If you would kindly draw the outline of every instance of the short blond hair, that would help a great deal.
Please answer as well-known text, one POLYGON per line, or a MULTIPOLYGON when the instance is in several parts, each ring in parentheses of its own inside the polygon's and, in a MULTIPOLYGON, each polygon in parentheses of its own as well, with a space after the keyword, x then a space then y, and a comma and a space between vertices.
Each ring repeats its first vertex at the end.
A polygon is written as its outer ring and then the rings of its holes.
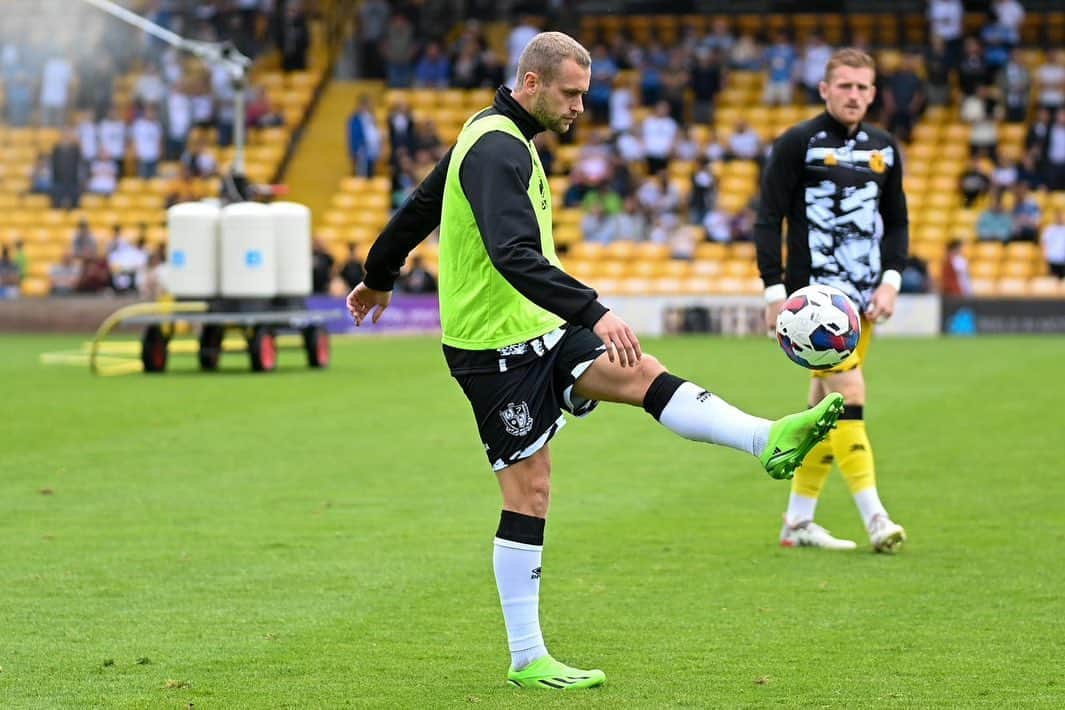
POLYGON ((844 48, 834 52, 826 65, 824 77, 825 83, 830 82, 833 71, 840 66, 846 66, 852 68, 867 68, 873 70, 875 75, 876 69, 875 59, 867 53, 861 50, 854 48, 844 48))
POLYGON ((559 68, 565 59, 571 59, 583 68, 590 68, 591 58, 587 49, 576 40, 568 35, 560 32, 551 31, 537 34, 528 44, 520 55, 517 71, 517 85, 521 85, 523 77, 529 72, 536 74, 546 84, 552 83, 556 76, 559 68))

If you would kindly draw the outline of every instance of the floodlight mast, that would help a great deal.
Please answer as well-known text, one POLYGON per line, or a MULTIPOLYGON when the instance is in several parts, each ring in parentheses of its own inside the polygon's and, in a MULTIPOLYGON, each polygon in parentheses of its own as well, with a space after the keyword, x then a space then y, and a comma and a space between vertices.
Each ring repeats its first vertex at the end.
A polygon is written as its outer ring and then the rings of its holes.
POLYGON ((212 66, 221 66, 229 76, 234 92, 234 127, 233 132, 234 156, 231 168, 232 176, 231 186, 238 194, 238 199, 247 199, 248 184, 244 174, 245 167, 244 154, 246 130, 245 97, 246 79, 252 60, 238 51, 230 42, 206 42, 187 39, 109 0, 82 0, 87 3, 159 39, 180 50, 186 51, 212 66))

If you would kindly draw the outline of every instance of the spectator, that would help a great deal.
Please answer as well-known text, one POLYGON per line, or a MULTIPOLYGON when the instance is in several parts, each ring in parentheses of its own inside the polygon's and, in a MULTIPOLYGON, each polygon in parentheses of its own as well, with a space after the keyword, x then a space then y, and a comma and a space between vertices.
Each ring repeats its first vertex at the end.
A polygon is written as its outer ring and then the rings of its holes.
POLYGON ((1051 273, 1058 278, 1065 280, 1065 210, 1055 209, 1054 218, 1042 231, 1042 242, 1044 255, 1051 273))
POLYGON ((1065 110, 1059 110, 1048 132, 1046 141, 1044 179, 1047 187, 1052 191, 1065 190, 1065 110))
POLYGON ((87 112, 83 112, 80 116, 77 125, 79 147, 83 160, 87 163, 91 161, 96 157, 98 149, 98 144, 96 127, 91 117, 87 112))
POLYGON ((1005 243, 1009 240, 1013 231, 1012 219, 1009 213, 1005 211, 1001 195, 995 195, 989 208, 981 213, 977 222, 977 238, 982 241, 997 241, 1005 243))
POLYGON ((944 40, 937 36, 932 36, 929 46, 925 53, 924 62, 926 80, 925 87, 928 104, 932 106, 946 106, 950 101, 950 75, 951 69, 944 40))
POLYGON ((662 170, 657 173, 646 178, 636 193, 637 200, 654 222, 657 216, 664 214, 674 215, 674 223, 681 204, 681 197, 676 185, 672 183, 666 170, 662 170))
POLYGON ((1035 75, 1038 88, 1037 100, 1039 107, 1049 109, 1052 113, 1065 106, 1065 50, 1056 49, 1049 53, 1046 61, 1036 69, 1035 75))
POLYGON ((900 293, 927 293, 929 290, 929 277, 927 267, 924 261, 918 257, 911 255, 906 259, 901 276, 900 293))
POLYGON ((1025 183, 1018 183, 1014 189, 1014 204, 1012 212, 1013 230, 1010 241, 1025 241, 1038 243, 1039 239, 1039 226, 1042 220, 1042 210, 1031 194, 1025 183))
POLYGON ((984 60, 989 73, 989 77, 997 76, 998 72, 1008 63, 1010 48, 1010 33, 1009 29, 996 22, 985 25, 980 32, 980 38, 983 44, 984 52, 984 60))
POLYGON ((511 89, 516 76, 519 58, 526 46, 540 31, 532 17, 528 15, 521 15, 509 34, 506 43, 508 58, 506 70, 506 83, 511 89))
POLYGON ((9 247, 3 244, 0 248, 0 298, 5 299, 9 299, 19 297, 21 279, 18 267, 11 258, 9 247))
POLYGON ((587 108, 594 123, 605 123, 609 121, 612 128, 614 124, 612 113, 612 96, 614 83, 619 71, 616 63, 603 44, 597 44, 593 49, 591 54, 590 79, 589 89, 587 95, 587 108))
POLYGON ((729 68, 740 71, 755 71, 761 68, 762 51, 754 37, 749 32, 740 35, 728 55, 728 64, 729 68))
POLYGON ((808 104, 823 104, 819 88, 820 82, 824 79, 825 69, 832 54, 832 49, 818 33, 811 33, 807 41, 807 45, 804 51, 801 64, 801 79, 808 104))
POLYGON ((700 224, 709 210, 716 204, 716 181, 710 166, 710 162, 705 156, 698 160, 697 166, 691 177, 691 186, 689 194, 689 221, 694 224, 700 224))
POLYGON ((910 142, 914 122, 923 109, 926 99, 922 81, 917 73, 920 67, 920 60, 918 56, 908 53, 904 58, 901 67, 885 80, 884 107, 888 120, 888 129, 906 143, 910 142))
POLYGON ((137 162, 138 176, 142 178, 152 178, 157 174, 158 164, 162 156, 163 142, 163 130, 154 107, 149 106, 141 117, 135 120, 131 127, 131 134, 134 156, 137 162))
POLYGON ((713 242, 722 243, 729 243, 732 238, 732 233, 731 216, 718 204, 714 208, 706 212, 702 221, 702 225, 706 231, 708 239, 713 242))
POLYGON ((654 113, 644 119, 641 129, 642 135, 642 142, 646 158, 648 172, 653 174, 668 166, 669 161, 673 151, 678 129, 678 124, 670 115, 670 107, 667 101, 659 101, 655 106, 654 113))
POLYGON ((1022 182, 1029 186, 1029 190, 1036 190, 1042 188, 1044 184, 1039 166, 1039 148, 1034 148, 1026 152, 1017 169, 1017 182, 1022 182))
POLYGON ((594 201, 589 203, 581 219, 581 228, 582 238, 586 242, 606 245, 616 240, 618 228, 616 215, 609 214, 604 208, 602 201, 594 201))
POLYGON ((735 36, 731 33, 727 19, 722 16, 716 16, 712 22, 710 33, 704 37, 700 44, 700 48, 704 48, 712 52, 717 52, 719 57, 724 57, 728 56, 736 42, 735 36))
POLYGON ((212 68, 211 73, 211 88, 215 101, 215 116, 214 125, 217 131, 217 141, 219 146, 226 147, 232 145, 235 119, 234 92, 233 82, 226 70, 219 65, 212 68))
POLYGON ((624 131, 616 136, 614 145, 618 157, 623 161, 627 163, 635 163, 644 160, 646 156, 644 150, 642 142, 634 135, 629 131, 624 131))
POLYGON ((1001 161, 994 165, 991 172, 991 190, 999 191, 1006 190, 1012 190, 1018 181, 1019 171, 1019 164, 1014 161, 1001 161))
POLYGON ((124 165, 127 139, 129 131, 125 122, 121 119, 117 107, 112 107, 104 118, 96 126, 100 147, 115 161, 116 176, 120 178, 124 175, 124 165))
POLYGON ((1040 108, 1037 112, 1035 119, 1029 126, 1025 138, 1025 150, 1028 154, 1034 151, 1037 162, 1041 163, 1046 152, 1048 140, 1053 121, 1052 111, 1046 108, 1040 108))
POLYGON ((980 87, 990 83, 990 76, 984 57, 980 41, 972 36, 965 40, 963 54, 959 68, 959 83, 963 96, 970 96, 975 95, 980 87))
POLYGON ((86 188, 88 192, 99 195, 108 196, 112 195, 117 188, 117 170, 116 163, 105 149, 101 149, 97 157, 89 163, 89 175, 86 188))
POLYGON ((44 63, 40 89, 41 115, 41 122, 46 126, 58 127, 65 123, 68 104, 70 87, 75 78, 73 66, 65 56, 53 55, 44 63))
POLYGON ((1031 87, 1031 78, 1027 68, 1018 58, 1016 51, 1011 51, 1009 58, 1003 70, 999 73, 998 86, 998 92, 1002 96, 1005 109, 1005 120, 1012 123, 1023 123, 1026 119, 1031 87))
POLYGON ((51 162, 49 156, 43 153, 38 153, 33 167, 31 170, 31 193, 50 195, 53 193, 53 186, 51 162))
POLYGON ((113 238, 108 248, 107 263, 111 276, 111 287, 117 293, 131 293, 137 290, 137 274, 145 269, 147 265, 147 256, 143 251, 132 245, 121 235, 119 226, 115 225, 113 238))
POLYGON ((281 70, 286 73, 306 70, 308 66, 307 55, 310 45, 310 32, 306 14, 300 5, 289 1, 285 6, 283 18, 277 27, 277 46, 281 54, 281 70))
POLYGON ((204 139, 200 138, 188 145, 180 161, 190 177, 212 177, 218 174, 217 160, 212 152, 206 148, 204 139))
POLYGON ((161 246, 149 255, 145 269, 143 281, 138 280, 138 288, 141 297, 148 300, 157 300, 168 293, 168 269, 162 245, 161 246))
POLYGON ((998 126, 1001 110, 993 100, 991 96, 993 90, 988 86, 979 86, 975 95, 967 96, 962 102, 960 113, 962 120, 970 123, 970 154, 974 156, 987 156, 995 162, 998 158, 998 126))
POLYGON ((767 79, 764 92, 763 102, 768 105, 790 105, 792 101, 797 55, 785 32, 780 31, 776 33, 774 44, 766 49, 763 58, 764 66, 767 73, 767 79))
POLYGON ((586 211, 590 211, 596 208, 601 208, 604 213, 608 215, 615 215, 621 212, 623 203, 619 194, 611 189, 606 185, 596 185, 590 187, 584 194, 581 200, 581 207, 586 211))
POLYGON ((760 161, 763 147, 759 134, 745 121, 741 119, 737 122, 729 139, 727 153, 727 159, 749 160, 760 161))
POLYGON ((391 12, 387 0, 363 0, 358 9, 358 21, 357 25, 358 41, 358 52, 361 76, 370 79, 383 79, 385 75, 385 70, 380 50, 380 45, 384 38, 391 12))
POLYGON ((246 125, 250 127, 262 128, 275 127, 284 125, 284 115, 274 108, 266 91, 261 87, 251 87, 246 108, 246 125))
POLYGON ((90 229, 86 220, 82 219, 78 223, 77 227, 73 236, 71 246, 71 251, 74 258, 80 260, 90 259, 98 254, 98 246, 97 241, 90 229))
POLYGON ((729 224, 732 242, 753 242, 754 234, 754 226, 757 218, 756 207, 752 204, 748 204, 731 217, 729 224))
POLYGON ((632 79, 618 77, 610 91, 608 102, 608 117, 610 129, 617 135, 631 131, 635 125, 634 110, 637 101, 632 79))
POLYGON ((1005 43, 1012 49, 1020 43, 1020 30, 1025 17, 1025 11, 1021 3, 1016 0, 993 0, 992 11, 997 23, 1005 31, 1005 43))
POLYGON ((92 116, 97 117, 107 114, 112 106, 114 76, 115 72, 114 60, 109 52, 97 52, 78 73, 77 108, 81 110, 87 110, 92 116))
POLYGON ((414 86, 424 88, 445 88, 449 87, 451 70, 450 61, 437 42, 430 42, 426 46, 421 57, 414 68, 414 86))
POLYGON ((62 138, 53 149, 51 157, 51 169, 53 193, 53 207, 59 209, 72 209, 78 207, 82 188, 84 165, 75 130, 67 129, 62 138))
POLYGON ((166 96, 167 90, 165 82, 154 64, 148 64, 135 81, 133 95, 137 102, 144 107, 161 105, 166 96))
POLYGON ((211 92, 209 82, 204 78, 197 78, 191 81, 191 110, 193 125, 201 129, 211 128, 214 124, 215 111, 214 98, 211 92))
POLYGON ((33 110, 34 90, 34 84, 28 72, 23 69, 19 68, 10 78, 6 79, 4 87, 7 122, 13 127, 24 127, 30 123, 33 110))
POLYGON ((348 255, 346 260, 339 271, 339 275, 344 281, 347 286, 348 290, 352 289, 357 285, 362 282, 365 274, 363 266, 358 257, 357 250, 357 245, 353 242, 348 242, 348 255))
MULTIPOLYGON (((178 160, 184 152, 185 148, 192 125, 192 109, 191 98, 187 92, 187 84, 182 83, 172 87, 165 100, 166 114, 166 127, 165 160, 178 160)), ((254 99, 254 89, 249 98, 254 99)))
POLYGON ((321 240, 316 238, 313 242, 312 253, 312 292, 318 294, 323 294, 328 292, 335 262, 332 256, 321 240))
POLYGON ((423 151, 428 152, 431 159, 437 160, 443 157, 444 147, 443 143, 439 136, 435 122, 430 119, 421 120, 414 123, 413 144, 414 153, 416 160, 418 153, 423 151))
POLYGON ((580 147, 574 167, 574 172, 579 174, 580 180, 583 184, 589 187, 602 185, 607 182, 611 174, 611 147, 604 141, 607 137, 602 129, 592 130, 584 145, 580 147))
POLYGON ((413 76, 413 66, 416 49, 416 40, 411 22, 402 13, 396 13, 390 18, 387 32, 381 43, 381 52, 385 61, 388 86, 392 88, 407 88, 411 86, 413 76))
POLYGON ((927 11, 930 25, 930 36, 942 41, 946 50, 947 64, 951 70, 958 66, 961 54, 963 30, 964 8, 961 0, 930 0, 927 11))
POLYGON ((478 73, 479 77, 478 86, 482 88, 496 88, 505 83, 506 79, 503 66, 497 54, 490 49, 486 49, 481 55, 478 73))
POLYGON ((678 48, 670 52, 666 69, 662 76, 662 97, 668 103, 670 115, 678 124, 686 124, 685 107, 690 78, 687 55, 684 50, 678 48))
POLYGON ((634 195, 630 195, 624 198, 622 211, 617 216, 616 240, 621 240, 637 242, 645 241, 648 237, 648 222, 640 207, 639 203, 634 195))
POLYGON ((393 105, 387 119, 392 160, 394 165, 398 160, 398 155, 402 150, 412 155, 414 148, 414 119, 410 109, 405 101, 399 99, 393 105))
POLYGON ((13 251, 12 260, 15 264, 18 270, 20 282, 28 276, 29 272, 29 259, 25 249, 24 243, 21 239, 17 238, 13 241, 13 251))
POLYGON ((537 134, 532 141, 535 147, 545 174, 549 176, 554 173, 554 168, 555 154, 553 144, 554 140, 552 131, 544 131, 537 134))
POLYGON ((451 84, 452 88, 467 89, 476 88, 479 84, 480 58, 482 49, 479 45, 471 42, 467 42, 462 44, 454 56, 451 69, 451 84))
POLYGON ((690 86, 694 100, 693 109, 693 120, 697 123, 710 125, 713 121, 713 106, 717 95, 725 85, 725 72, 722 60, 722 50, 703 46, 696 50, 695 55, 696 60, 690 72, 690 86))
POLYGON ((51 266, 49 270, 50 288, 50 293, 57 296, 73 294, 81 278, 81 267, 70 252, 63 254, 61 260, 51 266))
POLYGON ((415 294, 428 294, 437 292, 437 282, 435 276, 425 268, 422 257, 416 255, 411 257, 410 268, 400 278, 397 284, 402 292, 415 294))
POLYGON ((349 157, 351 161, 353 174, 368 177, 373 175, 376 162, 380 156, 381 150, 381 137, 370 101, 367 96, 361 96, 357 110, 348 119, 348 147, 349 157))
POLYGON ((941 269, 941 292, 944 296, 967 297, 972 295, 972 291, 967 260, 963 253, 963 244, 961 240, 955 238, 948 243, 941 269))
POLYGON ((689 163, 697 159, 700 153, 700 147, 692 134, 689 126, 683 123, 679 125, 677 137, 674 143, 674 147, 673 158, 682 162, 689 163))

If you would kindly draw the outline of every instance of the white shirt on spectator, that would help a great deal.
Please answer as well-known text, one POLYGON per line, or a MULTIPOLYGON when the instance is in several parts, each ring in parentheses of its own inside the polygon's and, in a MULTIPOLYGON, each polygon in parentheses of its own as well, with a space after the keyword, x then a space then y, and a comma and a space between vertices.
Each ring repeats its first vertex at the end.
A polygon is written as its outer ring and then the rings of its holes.
POLYGON ((802 61, 801 82, 808 87, 817 87, 824 76, 824 72, 833 50, 826 44, 822 42, 806 48, 802 61))
POLYGON ((674 142, 678 129, 677 124, 673 118, 669 116, 660 117, 651 115, 645 119, 642 126, 643 144, 646 155, 656 158, 667 158, 672 154, 674 142))
POLYGON ((1043 230, 1042 239, 1046 261, 1051 264, 1065 264, 1065 224, 1050 224, 1043 230))
POLYGON ((62 108, 67 105, 68 99, 69 87, 74 75, 72 64, 65 58, 60 56, 53 56, 44 64, 40 97, 42 105, 53 108, 62 108))
POLYGON ((715 209, 707 212, 703 221, 703 225, 712 241, 723 243, 731 242, 731 228, 730 219, 727 213, 719 209, 715 209))
POLYGON ((611 130, 617 133, 630 130, 634 124, 633 108, 634 102, 632 91, 629 87, 620 87, 612 90, 609 101, 609 123, 611 130))
POLYGON ((616 141, 617 151, 623 161, 630 162, 643 160, 645 156, 643 146, 640 140, 630 132, 627 131, 620 134, 616 141))
POLYGON ((133 122, 131 130, 134 153, 138 160, 153 162, 158 160, 161 156, 161 148, 162 128, 157 120, 151 120, 142 117, 133 122))
POLYGON ((1065 126, 1055 122, 1050 128, 1048 135, 1048 142, 1047 157, 1049 162, 1055 165, 1060 165, 1065 164, 1065 126))
POLYGON ((125 148, 128 130, 124 121, 108 119, 104 118, 98 125, 98 131, 99 141, 102 146, 113 159, 122 159, 125 155, 125 148))
POLYGON ((91 160, 96 156, 98 145, 96 127, 90 120, 83 120, 78 124, 79 143, 82 156, 87 160, 91 160))
POLYGON ((195 124, 200 124, 210 122, 213 116, 213 99, 209 93, 197 94, 191 97, 191 105, 192 119, 195 124))
POLYGON ((928 10, 928 15, 933 33, 946 41, 960 38, 962 34, 964 10, 961 0, 931 0, 928 10))
POLYGON ((92 193, 103 195, 111 195, 117 187, 117 165, 112 159, 97 158, 90 163, 87 190, 92 193))
POLYGON ((1005 1, 993 3, 993 10, 999 23, 1015 32, 1019 30, 1025 16, 1025 12, 1023 6, 1016 0, 1003 0, 1005 1))
POLYGON ((1059 107, 1065 104, 1065 65, 1047 62, 1036 69, 1036 78, 1039 85, 1039 105, 1050 107, 1059 107))
POLYGON ((166 87, 162 79, 158 74, 152 73, 144 73, 136 80, 134 93, 136 97, 146 104, 154 104, 158 105, 164 99, 166 92, 166 87))
POLYGON ((189 133, 192 122, 192 109, 191 100, 188 95, 178 91, 171 91, 167 98, 168 137, 180 140, 185 138, 189 133))
POLYGON ((756 159, 759 155, 761 144, 760 136, 752 129, 748 128, 747 130, 740 132, 733 133, 729 140, 729 149, 733 157, 743 159, 756 159))

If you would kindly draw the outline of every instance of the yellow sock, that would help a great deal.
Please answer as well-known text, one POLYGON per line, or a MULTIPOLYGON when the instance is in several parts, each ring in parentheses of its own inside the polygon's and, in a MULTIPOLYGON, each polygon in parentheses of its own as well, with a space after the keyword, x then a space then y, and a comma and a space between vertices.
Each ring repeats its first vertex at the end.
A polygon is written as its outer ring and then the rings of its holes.
POLYGON ((864 420, 860 418, 840 419, 836 429, 832 434, 832 444, 837 463, 852 495, 876 485, 874 461, 871 445, 866 430, 864 420))
POLYGON ((820 493, 831 471, 833 460, 833 447, 831 441, 835 435, 833 431, 829 436, 820 442, 809 452, 796 472, 792 484, 792 493, 815 500, 819 498, 820 493))

